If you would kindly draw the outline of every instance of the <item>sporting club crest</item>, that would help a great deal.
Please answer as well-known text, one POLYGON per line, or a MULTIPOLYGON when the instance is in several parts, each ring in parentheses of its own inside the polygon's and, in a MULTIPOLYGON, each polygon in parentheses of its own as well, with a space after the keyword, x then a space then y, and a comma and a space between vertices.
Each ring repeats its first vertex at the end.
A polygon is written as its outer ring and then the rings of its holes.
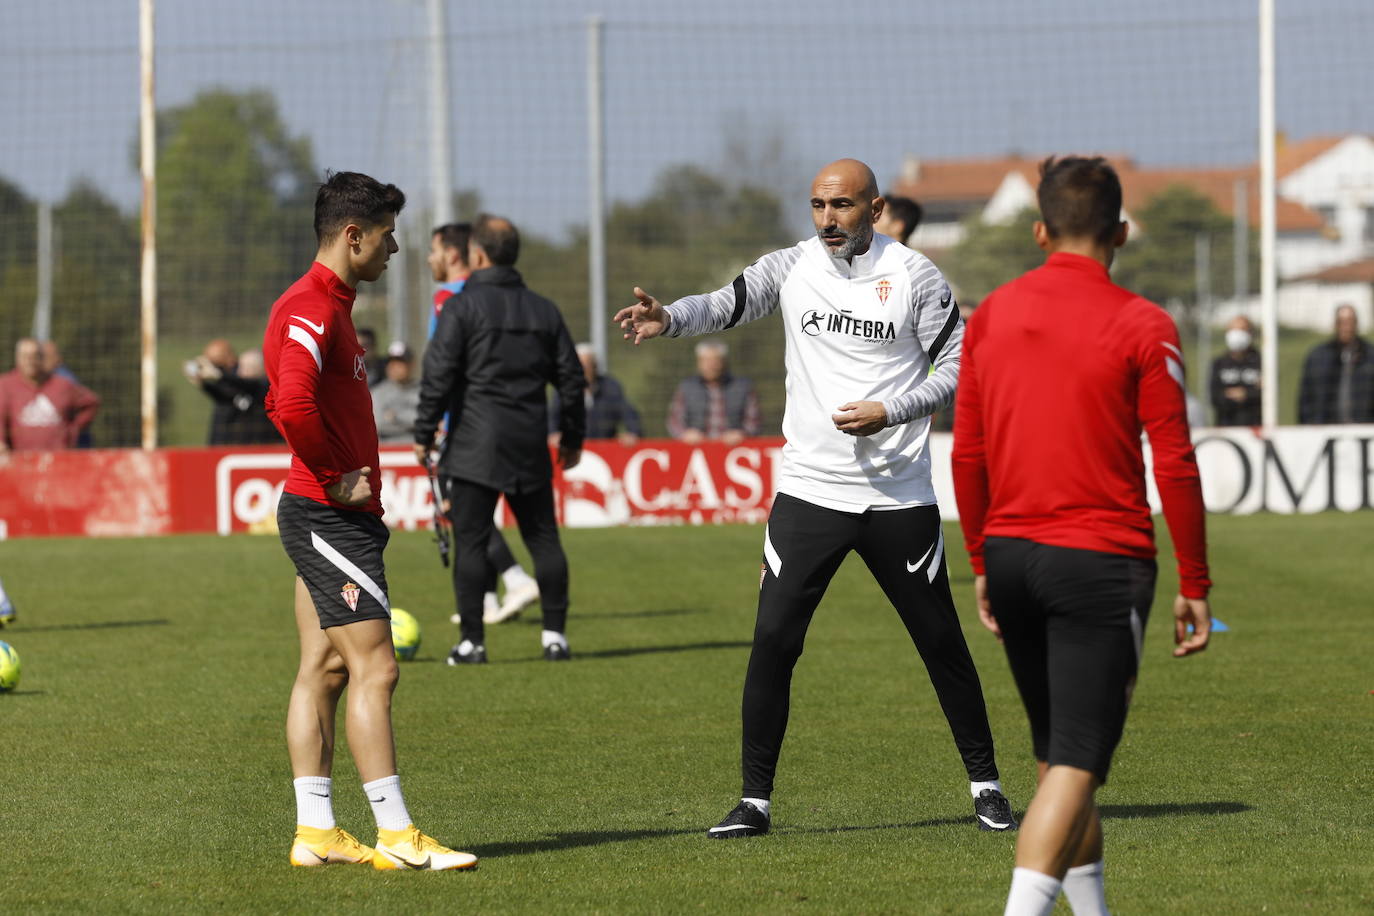
POLYGON ((876 292, 881 305, 885 305, 891 291, 892 285, 887 279, 882 279, 876 285, 876 292))
POLYGON ((345 584, 341 590, 340 595, 351 610, 356 612, 361 591, 360 587, 350 581, 345 584))
POLYGON ((365 380, 367 376, 366 364, 363 355, 355 355, 354 371, 353 380, 365 380))

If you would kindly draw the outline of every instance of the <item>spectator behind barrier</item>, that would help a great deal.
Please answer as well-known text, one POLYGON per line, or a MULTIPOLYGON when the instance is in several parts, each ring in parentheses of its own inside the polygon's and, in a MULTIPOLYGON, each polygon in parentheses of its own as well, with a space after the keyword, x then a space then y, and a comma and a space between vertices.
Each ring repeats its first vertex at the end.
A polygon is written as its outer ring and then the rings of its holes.
MULTIPOLYGON (((584 341, 575 346, 588 385, 584 397, 587 409, 587 439, 617 439, 622 445, 633 446, 643 434, 640 414, 627 398, 621 385, 614 377, 600 373, 594 346, 584 341)), ((549 444, 556 448, 561 441, 559 400, 555 397, 549 403, 549 444)))
MULTIPOLYGON (((61 376, 68 379, 79 386, 81 385, 80 379, 66 366, 59 348, 55 341, 49 340, 40 341, 40 347, 45 370, 50 374, 61 376)), ((92 444, 91 428, 88 426, 81 428, 74 446, 80 448, 89 448, 92 444)))
POLYGON ((81 433, 91 422, 99 409, 100 399, 95 393, 66 377, 50 372, 46 365, 40 341, 24 337, 17 342, 15 350, 15 369, 0 376, 0 456, 11 450, 55 450, 73 447, 81 433))
POLYGON ((414 372, 414 356, 403 341, 393 341, 388 348, 388 355, 384 365, 384 378, 373 387, 371 393, 374 415, 380 442, 387 444, 410 444, 413 440, 413 431, 419 399, 419 381, 414 372))
POLYGON ((695 347, 698 374, 680 382, 671 403, 667 423, 669 434, 685 443, 694 444, 707 439, 718 439, 732 445, 759 433, 761 422, 757 395, 752 381, 746 378, 732 376, 727 369, 728 346, 719 340, 705 339, 695 347))
POLYGON ((1301 424, 1374 423, 1374 350, 1368 342, 1358 336, 1358 318, 1353 306, 1346 304, 1338 307, 1335 314, 1335 331, 1332 339, 1316 346, 1306 358, 1299 392, 1298 419, 1301 424))
POLYGON ((265 375, 260 351, 251 350, 238 357, 226 339, 214 339, 209 342, 202 354, 187 362, 183 368, 188 381, 202 390, 213 402, 208 439, 209 446, 282 443, 280 435, 266 414, 265 400, 269 385, 265 375))
POLYGON ((1216 426, 1257 426, 1261 424, 1261 356, 1253 343, 1253 326, 1246 316, 1236 316, 1228 324, 1225 334, 1226 351, 1213 361, 1210 380, 1210 399, 1214 410, 1216 426))

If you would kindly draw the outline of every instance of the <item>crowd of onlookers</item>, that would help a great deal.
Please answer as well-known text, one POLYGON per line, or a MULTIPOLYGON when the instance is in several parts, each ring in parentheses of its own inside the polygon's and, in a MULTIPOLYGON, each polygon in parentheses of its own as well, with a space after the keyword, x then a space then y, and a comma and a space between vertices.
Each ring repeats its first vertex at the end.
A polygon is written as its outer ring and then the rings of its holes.
MULTIPOLYGON (((48 450, 91 446, 89 426, 100 408, 100 397, 84 386, 65 365, 55 342, 24 338, 15 345, 15 369, 0 376, 0 455, 12 450, 48 450)), ((1356 308, 1344 304, 1336 310, 1334 335, 1311 350, 1304 361, 1298 396, 1299 424, 1374 423, 1374 345, 1360 336, 1356 308)), ((766 431, 753 382, 729 371, 727 346, 719 340, 705 339, 696 346, 697 373, 678 384, 666 415, 669 435, 687 444, 716 439, 731 444, 766 431)), ((213 402, 208 438, 209 445, 279 444, 282 440, 266 413, 267 382, 260 350, 237 353, 226 339, 214 339, 183 367, 184 375, 213 402)), ((357 332, 365 357, 380 441, 392 444, 410 444, 419 394, 419 374, 414 353, 404 342, 395 341, 380 354, 374 330, 362 328, 357 332)), ((1257 426, 1261 424, 1261 359, 1250 320, 1236 316, 1225 329, 1225 351, 1212 362, 1209 393, 1215 426, 1257 426)), ((588 439, 613 439, 631 446, 644 434, 641 416, 618 381, 600 370, 593 347, 585 343, 576 346, 587 379, 588 439)), ((559 417, 557 399, 552 400, 549 422, 550 443, 557 446, 559 417)), ((952 430, 952 408, 933 417, 932 429, 952 430)))

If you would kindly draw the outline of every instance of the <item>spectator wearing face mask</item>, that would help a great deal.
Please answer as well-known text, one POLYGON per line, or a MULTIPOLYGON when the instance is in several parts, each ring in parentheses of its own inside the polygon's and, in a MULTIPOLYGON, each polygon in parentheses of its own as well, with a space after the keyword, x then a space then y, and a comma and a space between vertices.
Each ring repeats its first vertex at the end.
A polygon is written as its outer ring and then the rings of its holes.
POLYGON ((1210 397, 1215 414, 1215 426, 1257 426, 1261 424, 1261 355, 1254 346, 1252 325, 1248 318, 1239 315, 1229 322, 1225 334, 1226 352, 1216 358, 1211 366, 1210 397))

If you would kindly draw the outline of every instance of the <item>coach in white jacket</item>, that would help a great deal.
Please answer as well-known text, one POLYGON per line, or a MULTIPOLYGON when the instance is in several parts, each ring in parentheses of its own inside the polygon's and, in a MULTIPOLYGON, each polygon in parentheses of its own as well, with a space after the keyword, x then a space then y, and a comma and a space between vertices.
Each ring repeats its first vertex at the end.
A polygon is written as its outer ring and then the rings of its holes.
POLYGON ((949 285, 929 259, 872 229, 884 206, 872 170, 857 160, 843 159, 823 167, 812 184, 811 208, 817 236, 764 256, 721 291, 682 298, 666 307, 637 287, 638 302, 614 316, 634 344, 662 335, 674 337, 713 333, 781 311, 786 335, 785 445, 778 490, 765 534, 762 578, 754 642, 743 691, 742 802, 707 835, 718 838, 753 836, 768 832, 774 773, 787 722, 791 678, 812 615, 845 555, 857 550, 894 606, 923 658, 970 779, 976 822, 981 829, 1006 830, 1016 826, 999 780, 981 687, 962 634, 950 591, 927 446, 930 414, 954 401, 963 328, 949 285))

